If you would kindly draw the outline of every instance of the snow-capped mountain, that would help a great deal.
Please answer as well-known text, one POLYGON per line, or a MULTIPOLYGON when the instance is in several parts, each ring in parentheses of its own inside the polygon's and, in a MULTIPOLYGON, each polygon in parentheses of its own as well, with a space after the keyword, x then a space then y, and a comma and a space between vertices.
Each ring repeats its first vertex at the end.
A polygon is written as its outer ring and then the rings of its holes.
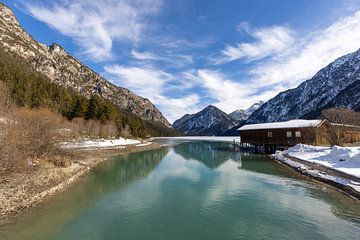
POLYGON ((230 116, 235 119, 239 121, 245 120, 249 118, 248 117, 251 115, 249 114, 247 114, 245 110, 241 109, 237 110, 236 110, 230 113, 229 116, 230 116))
POLYGON ((239 121, 247 120, 250 115, 259 108, 260 108, 264 101, 260 101, 258 102, 253 104, 252 106, 245 110, 242 109, 236 110, 230 113, 229 116, 230 116, 235 119, 239 121))
POLYGON ((341 107, 351 109, 356 111, 360 111, 360 50, 355 52, 348 54, 339 58, 321 70, 312 78, 300 84, 297 88, 284 91, 265 103, 248 118, 247 122, 251 123, 258 122, 267 122, 282 121, 300 118, 314 118, 320 115, 321 110, 332 107, 341 107))
POLYGON ((199 112, 195 114, 187 114, 173 123, 173 127, 178 130, 188 135, 220 135, 227 130, 237 125, 238 121, 216 107, 211 105, 210 105, 205 108, 199 112))
POLYGON ((264 101, 261 101, 257 102, 252 105, 247 109, 245 111, 246 114, 250 115, 258 109, 264 104, 264 101))

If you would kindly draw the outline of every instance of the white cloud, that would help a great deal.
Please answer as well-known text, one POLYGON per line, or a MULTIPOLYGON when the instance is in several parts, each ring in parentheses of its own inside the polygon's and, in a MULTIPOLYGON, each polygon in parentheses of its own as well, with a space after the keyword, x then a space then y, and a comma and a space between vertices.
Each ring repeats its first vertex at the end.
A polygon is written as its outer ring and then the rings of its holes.
POLYGON ((83 53, 92 59, 98 61, 111 59, 112 56, 111 51, 114 40, 136 42, 144 30, 146 23, 146 18, 151 15, 156 14, 161 6, 161 0, 145 1, 147 0, 138 0, 134 1, 128 0, 106 0, 102 1, 90 0, 79 0, 77 1, 64 1, 48 4, 36 2, 28 3, 24 2, 25 9, 35 18, 45 23, 52 28, 56 29, 64 35, 72 38, 83 49, 83 53))
MULTIPOLYGON (((276 51, 270 52, 271 48, 263 47, 272 45, 261 45, 261 40, 247 49, 259 48, 257 50, 249 51, 245 55, 235 55, 240 52, 234 50, 233 54, 234 60, 236 56, 240 58, 244 56, 251 57, 268 55, 268 59, 262 59, 250 68, 250 78, 245 82, 239 82, 230 79, 219 71, 203 70, 199 70, 195 76, 201 79, 204 87, 216 101, 215 105, 229 112, 238 108, 244 108, 260 100, 267 100, 284 90, 295 87, 305 80, 309 79, 318 71, 339 57, 357 50, 360 48, 360 10, 352 15, 342 19, 334 23, 325 29, 310 33, 298 39, 293 39, 293 44, 286 46, 280 51, 276 51)), ((243 24, 237 29, 244 32, 248 28, 248 24, 243 24)), ((230 58, 232 52, 228 49, 228 55, 230 58)), ((243 49, 242 54, 247 52, 243 49)), ((241 44, 238 46, 247 46, 241 44)), ((281 43, 278 49, 281 49, 281 43)))
POLYGON ((131 52, 131 56, 136 59, 139 60, 158 60, 160 57, 151 52, 143 51, 145 52, 140 52, 133 49, 131 52))
POLYGON ((193 62, 193 57, 190 55, 171 53, 173 52, 163 52, 161 56, 152 52, 146 51, 141 52, 133 49, 131 51, 131 55, 134 59, 142 61, 149 61, 147 62, 155 61, 159 61, 163 62, 168 65, 180 67, 191 63, 193 62))
POLYGON ((105 70, 110 76, 111 81, 118 85, 128 88, 140 95, 149 99, 158 107, 159 107, 170 122, 175 120, 184 114, 198 110, 198 104, 201 100, 197 94, 186 94, 180 97, 169 97, 168 89, 171 89, 170 83, 177 82, 175 76, 166 72, 150 66, 142 67, 126 67, 118 65, 105 66, 105 70))
POLYGON ((154 68, 149 66, 140 68, 141 67, 127 67, 115 64, 115 65, 106 66, 105 71, 110 74, 119 78, 116 82, 120 85, 131 89, 136 92, 142 96, 152 99, 158 94, 160 93, 165 86, 173 77, 172 75, 168 73, 154 68))
POLYGON ((260 94, 256 94, 257 88, 256 86, 249 82, 247 83, 239 83, 229 79, 223 74, 218 71, 209 70, 205 69, 201 69, 194 74, 187 73, 188 78, 195 79, 200 82, 201 86, 206 89, 209 94, 215 102, 212 103, 224 111, 229 113, 237 109, 242 108, 244 109, 248 107, 253 103, 259 100, 267 100, 273 96, 273 91, 264 91, 260 94))
POLYGON ((198 94, 190 94, 179 98, 174 98, 162 96, 157 96, 156 100, 162 111, 162 112, 168 119, 171 123, 173 122, 180 117, 186 114, 198 112, 199 111, 201 107, 199 105, 200 102, 200 98, 198 94))
POLYGON ((293 44, 294 40, 292 36, 292 32, 290 29, 283 26, 275 26, 257 29, 251 29, 248 23, 240 23, 236 30, 240 31, 244 31, 250 36, 256 40, 252 43, 239 43, 234 46, 228 45, 222 52, 222 56, 216 59, 215 58, 215 62, 220 63, 228 62, 241 59, 245 59, 249 61, 261 59, 272 55, 273 54, 280 52, 293 44))
POLYGON ((356 51, 360 48, 360 10, 353 15, 340 20, 323 30, 312 33, 304 37, 299 39, 295 42, 294 46, 288 49, 282 54, 274 55, 271 60, 262 63, 252 70, 254 76, 253 81, 259 86, 270 86, 274 84, 281 84, 285 87, 295 87, 301 82, 313 76, 319 70, 339 57, 348 53, 356 51))

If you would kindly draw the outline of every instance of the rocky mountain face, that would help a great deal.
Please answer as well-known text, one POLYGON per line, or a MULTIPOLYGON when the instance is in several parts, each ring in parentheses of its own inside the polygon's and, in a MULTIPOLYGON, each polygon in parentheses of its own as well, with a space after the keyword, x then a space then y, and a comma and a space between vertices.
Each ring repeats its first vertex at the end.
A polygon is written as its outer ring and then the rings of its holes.
POLYGON ((300 118, 314 118, 320 115, 322 109, 334 107, 338 107, 351 109, 356 111, 360 111, 360 50, 346 55, 339 58, 321 70, 312 78, 300 84, 297 88, 288 90, 279 94, 265 103, 248 118, 247 123, 283 121, 300 118))
POLYGON ((250 115, 259 108, 260 108, 264 101, 260 101, 256 103, 252 105, 252 106, 245 110, 242 109, 236 110, 230 113, 229 116, 230 116, 235 119, 239 121, 247 120, 250 115))
POLYGON ((248 118, 250 115, 251 114, 247 114, 245 110, 241 109, 237 110, 236 110, 230 113, 229 116, 230 116, 236 120, 240 121, 248 119, 248 118))
POLYGON ((30 35, 26 33, 19 23, 10 9, 4 5, 0 3, 0 45, 5 51, 9 51, 18 55, 33 65, 36 70, 44 74, 53 82, 74 90, 86 96, 92 95, 93 88, 99 81, 102 91, 102 97, 112 102, 121 108, 128 110, 142 119, 160 123, 168 127, 172 126, 158 109, 147 99, 136 95, 127 89, 116 86, 108 81, 73 57, 64 50, 61 46, 54 44, 47 46, 34 40, 30 35))
POLYGON ((189 114, 184 115, 183 117, 177 120, 173 123, 173 127, 179 131, 184 133, 187 135, 220 135, 227 130, 237 125, 238 121, 234 119, 227 114, 216 107, 211 105, 209 105, 198 113, 189 115, 189 114))

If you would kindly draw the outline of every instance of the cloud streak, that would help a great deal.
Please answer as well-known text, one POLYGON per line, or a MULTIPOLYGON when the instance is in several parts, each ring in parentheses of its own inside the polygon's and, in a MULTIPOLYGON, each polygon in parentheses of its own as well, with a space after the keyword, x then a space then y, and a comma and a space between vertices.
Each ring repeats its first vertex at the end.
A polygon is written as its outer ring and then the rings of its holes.
POLYGON ((180 88, 193 87, 191 86, 186 86, 186 84, 176 80, 177 76, 158 69, 152 66, 135 67, 129 66, 122 66, 117 64, 113 65, 105 66, 105 70, 112 82, 118 85, 123 86, 132 90, 136 93, 151 100, 155 105, 161 109, 163 113, 171 122, 175 120, 180 116, 190 112, 198 111, 198 105, 200 101, 200 97, 196 93, 185 94, 180 97, 170 97, 168 91, 172 89, 171 83, 172 85, 174 81, 179 83, 184 87, 178 86, 180 88))
POLYGON ((228 44, 225 49, 221 51, 222 56, 214 60, 219 64, 233 61, 243 59, 250 61, 258 60, 272 55, 280 52, 292 45, 294 41, 292 34, 292 32, 289 28, 282 26, 275 26, 257 29, 251 29, 250 25, 246 23, 241 23, 237 28, 238 31, 243 31, 256 40, 251 43, 239 43, 234 46, 228 44))
MULTIPOLYGON (((189 74, 186 76, 190 79, 196 80, 207 92, 212 99, 214 104, 225 112, 229 113, 239 108, 243 108, 244 109, 252 104, 257 101, 262 100, 266 100, 273 96, 274 89, 270 90, 264 90, 259 93, 257 87, 250 82, 246 83, 240 83, 230 79, 224 74, 219 71, 217 71, 206 69, 200 69, 193 74, 189 74)), ((279 91, 280 89, 275 90, 279 91)))
MULTIPOLYGON (((249 68, 250 77, 246 80, 237 80, 231 79, 220 70, 214 71, 204 69, 199 71, 196 76, 203 81, 203 86, 211 95, 218 106, 223 109, 229 112, 238 108, 245 108, 257 101, 262 100, 267 100, 273 97, 281 91, 298 86, 302 82, 312 77, 318 71, 341 56, 360 49, 360 10, 352 15, 341 19, 324 29, 312 32, 302 37, 292 38, 287 36, 286 32, 292 32, 292 36, 296 35, 294 30, 286 28, 271 27, 266 30, 259 31, 267 34, 257 34, 259 40, 253 44, 241 43, 234 47, 227 47, 220 53, 226 57, 226 61, 237 60, 242 61, 246 61, 250 59, 258 59, 258 61, 249 68), (262 41, 260 36, 266 36, 271 33, 275 33, 275 37, 267 42, 262 41), (274 39, 288 39, 284 43, 274 39), (286 37, 277 37, 282 35, 286 37)), ((241 24, 238 30, 248 32, 256 32, 260 30, 250 30, 248 24, 241 24)))
POLYGON ((128 0, 106 0, 102 1, 90 0, 81 0, 77 1, 47 2, 47 4, 39 1, 30 3, 26 2, 23 3, 29 14, 38 20, 44 22, 50 27, 71 38, 81 47, 85 55, 96 61, 110 60, 113 56, 111 51, 114 41, 128 42, 133 43, 139 41, 141 35, 145 29, 147 19, 158 12, 162 4, 162 0, 155 0, 150 2, 145 0, 138 0, 134 1, 128 0))
POLYGON ((352 15, 336 22, 327 28, 323 30, 311 33, 303 38, 297 39, 293 46, 287 49, 281 54, 274 54, 270 60, 266 61, 252 69, 253 78, 252 81, 261 87, 267 86, 271 86, 275 84, 281 84, 286 88, 296 87, 301 82, 311 77, 318 71, 336 59, 341 56, 360 49, 360 10, 352 15))

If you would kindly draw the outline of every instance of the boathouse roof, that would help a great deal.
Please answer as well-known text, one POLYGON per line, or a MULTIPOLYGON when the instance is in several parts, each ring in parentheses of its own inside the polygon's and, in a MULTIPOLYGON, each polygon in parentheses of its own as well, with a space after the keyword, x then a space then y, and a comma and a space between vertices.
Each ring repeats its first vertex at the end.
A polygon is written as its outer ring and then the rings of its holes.
POLYGON ((322 120, 310 120, 296 119, 294 120, 293 120, 282 122, 265 123, 257 124, 251 124, 245 125, 239 128, 238 131, 253 130, 275 129, 281 129, 296 128, 317 127, 324 121, 322 120))

